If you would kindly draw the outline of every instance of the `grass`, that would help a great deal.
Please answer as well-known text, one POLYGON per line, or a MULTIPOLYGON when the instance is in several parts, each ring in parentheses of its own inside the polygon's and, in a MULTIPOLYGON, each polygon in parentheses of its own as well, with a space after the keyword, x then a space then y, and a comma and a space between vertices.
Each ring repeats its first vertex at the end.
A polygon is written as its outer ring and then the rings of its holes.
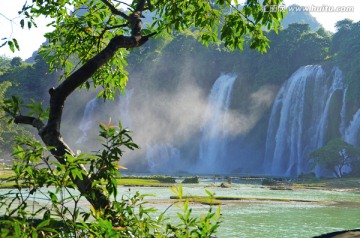
MULTIPOLYGON (((221 205, 222 201, 261 201, 282 202, 318 202, 316 201, 300 199, 282 198, 265 198, 247 197, 243 197, 223 196, 216 196, 212 198, 208 196, 184 196, 183 195, 182 200, 189 200, 189 202, 199 203, 209 205, 221 205)), ((179 197, 177 196, 171 196, 170 199, 179 199, 179 197)))
MULTIPOLYGON (((154 176, 153 178, 149 177, 143 178, 135 177, 137 178, 122 178, 117 180, 117 181, 119 185, 128 186, 133 186, 162 187, 166 187, 171 186, 171 181, 165 177, 166 178, 160 177, 158 177, 154 176), (165 181, 170 181, 169 184, 165 181)), ((6 182, 5 180, 9 178, 10 177, 15 175, 13 171, 11 170, 0 170, 0 188, 10 188, 12 187, 16 184, 12 182, 6 182)))
POLYGON ((299 188, 314 188, 335 189, 359 189, 360 187, 360 178, 334 178, 330 179, 310 179, 299 182, 295 182, 292 187, 299 188))
POLYGON ((3 180, 8 178, 16 174, 11 170, 0 170, 0 180, 3 180))
MULTIPOLYGON (((127 186, 134 186, 153 187, 167 187, 171 186, 171 184, 161 183, 160 181, 153 179, 117 179, 118 185, 127 186)), ((15 184, 14 182, 10 182, 2 181, 7 178, 2 178, 4 179, 0 179, 0 189, 3 188, 13 188, 15 184)))
POLYGON ((15 184, 15 182, 4 182, 0 181, 0 189, 3 189, 14 188, 15 184))
POLYGON ((235 197, 219 196, 221 197, 216 197, 217 200, 234 201, 239 200, 250 201, 248 200, 255 201, 270 201, 287 202, 316 202, 316 201, 300 199, 282 198, 266 198, 248 197, 235 197))
MULTIPOLYGON (((204 196, 183 196, 181 200, 188 200, 189 202, 202 204, 209 205, 219 205, 222 203, 214 197, 204 196)), ((178 196, 170 196, 170 199, 175 199, 180 200, 178 196)))
POLYGON ((130 178, 117 179, 118 185, 129 186, 138 186, 157 187, 167 187, 172 185, 170 184, 161 182, 161 181, 154 179, 150 179, 130 178))
POLYGON ((0 189, 3 188, 13 188, 15 184, 14 182, 9 182, 5 180, 9 178, 10 178, 10 177, 15 175, 15 173, 11 170, 0 170, 0 189))

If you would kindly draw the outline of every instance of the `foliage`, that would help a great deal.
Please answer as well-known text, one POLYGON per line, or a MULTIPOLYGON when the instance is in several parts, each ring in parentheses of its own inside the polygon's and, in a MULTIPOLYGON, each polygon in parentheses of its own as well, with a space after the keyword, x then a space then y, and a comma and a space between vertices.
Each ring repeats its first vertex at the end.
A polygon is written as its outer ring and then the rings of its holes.
POLYGON ((269 186, 274 186, 278 184, 278 182, 276 180, 268 178, 266 178, 262 180, 262 185, 269 186))
POLYGON ((176 178, 172 177, 173 176, 159 175, 152 175, 150 176, 122 176, 122 179, 132 179, 136 180, 137 179, 145 181, 146 180, 158 181, 160 183, 176 183, 176 178))
POLYGON ((168 176, 157 175, 155 176, 151 176, 150 178, 160 181, 162 183, 174 183, 176 182, 174 177, 168 176))
POLYGON ((272 47, 267 54, 260 58, 256 57, 250 61, 255 63, 252 70, 254 72, 259 72, 255 76, 261 85, 266 82, 277 80, 281 83, 291 75, 296 70, 303 65, 316 64, 324 62, 331 40, 330 36, 323 36, 311 31, 309 25, 298 23, 293 23, 283 30, 277 35, 272 32, 269 33, 269 39, 273 42, 272 47), (277 64, 277 68, 273 66, 277 64))
MULTIPOLYGON (((64 0, 60 1, 40 0, 26 1, 19 13, 20 26, 30 28, 36 25, 36 21, 39 16, 52 18, 50 25, 54 30, 46 34, 48 43, 41 48, 39 52, 49 65, 50 72, 61 71, 63 81, 56 87, 50 88, 49 110, 36 100, 28 104, 18 97, 6 100, 6 112, 15 123, 28 124, 37 129, 44 146, 40 142, 21 137, 17 140, 14 156, 18 161, 14 163, 15 176, 13 180, 18 188, 15 198, 9 198, 5 218, 1 223, 3 235, 26 236, 67 236, 74 233, 78 236, 113 237, 155 237, 159 232, 158 226, 163 220, 163 216, 155 220, 149 215, 152 209, 143 207, 143 196, 139 195, 126 199, 117 200, 118 187, 116 178, 119 174, 119 161, 124 152, 119 147, 124 146, 131 150, 137 148, 126 129, 109 124, 101 124, 100 138, 104 149, 92 155, 86 154, 77 155, 63 140, 60 129, 63 110, 67 97, 80 87, 88 89, 92 86, 101 88, 100 96, 106 99, 114 99, 115 94, 123 91, 127 82, 126 58, 132 49, 143 45, 153 36, 193 29, 199 31, 199 41, 206 45, 210 43, 222 43, 231 50, 242 49, 246 36, 250 47, 264 53, 269 46, 268 39, 264 33, 264 27, 277 31, 284 12, 280 11, 272 12, 263 11, 263 7, 269 5, 279 5, 282 0, 266 0, 261 3, 255 0, 248 0, 241 9, 237 1, 213 1, 181 0, 176 2, 159 0, 133 0, 126 13, 120 8, 121 2, 105 0, 94 1, 82 0, 64 0), (39 224, 31 223, 27 209, 29 196, 35 192, 44 193, 39 188, 54 186, 55 192, 49 190, 46 195, 51 200, 51 206, 42 207, 38 210, 30 212, 30 217, 41 216, 43 221, 39 224), (154 16, 151 26, 144 28, 141 19, 146 11, 150 11, 154 16), (90 212, 79 210, 78 206, 81 198, 86 198, 93 207, 90 212), (25 186, 30 188, 30 193, 23 194, 25 186), (53 222, 60 221, 64 225, 54 226, 53 222), (72 202, 73 208, 66 205, 67 201, 72 202), (80 194, 75 194, 72 189, 78 190, 80 194)), ((167 224, 165 232, 165 236, 186 237, 207 237, 214 233, 219 225, 218 218, 220 213, 211 211, 199 219, 192 217, 192 211, 185 201, 182 213, 177 213, 181 221, 179 226, 167 224)), ((24 65, 16 58, 12 64, 12 75, 16 78, 32 65, 24 65)), ((20 48, 16 39, 9 37, 1 37, 1 46, 8 45, 12 51, 20 48)), ((31 79, 35 75, 29 75, 30 79, 20 85, 34 83, 31 79)), ((181 186, 176 192, 181 195, 181 186)))
MULTIPOLYGON (((180 219, 179 224, 166 224, 165 213, 161 213, 159 218, 155 218, 155 209, 150 207, 143 199, 148 195, 141 195, 137 192, 133 195, 125 195, 119 196, 116 178, 119 174, 118 168, 122 168, 118 163, 123 154, 123 147, 129 149, 137 148, 126 129, 108 124, 100 124, 100 138, 104 148, 95 154, 79 154, 76 159, 69 155, 67 159, 68 163, 64 165, 50 159, 50 152, 51 148, 43 147, 40 142, 19 136, 14 154, 16 160, 13 167, 15 174, 7 180, 14 181, 16 188, 3 196, 0 205, 6 212, 0 218, 1 237, 8 237, 12 236, 19 237, 70 237, 74 236, 79 237, 163 237, 173 236, 178 237, 207 237, 215 233, 220 223, 220 210, 213 213, 211 207, 208 213, 199 218, 194 217, 187 201, 182 204, 175 204, 182 210, 178 214, 180 219), (89 211, 80 205, 83 201, 83 195, 75 192, 76 186, 69 177, 83 178, 83 171, 77 166, 81 164, 89 168, 89 175, 95 178, 90 186, 99 186, 104 190, 107 196, 113 198, 112 206, 102 210, 97 210, 92 207, 89 211), (44 204, 40 199, 38 207, 33 199, 39 196, 45 197, 48 201, 44 204)), ((177 196, 182 196, 182 187, 172 188, 177 196)))
POLYGON ((310 165, 313 169, 317 166, 327 169, 335 174, 339 178, 344 176, 343 170, 346 166, 351 167, 353 163, 360 159, 360 150, 338 138, 336 138, 329 141, 325 146, 320 148, 313 151, 309 154, 310 165))
MULTIPOLYGON (((210 91, 215 78, 223 72, 233 72, 238 74, 241 80, 236 80, 234 87, 231 105, 234 109, 251 110, 248 100, 251 94, 263 86, 280 86, 296 70, 303 65, 322 64, 330 57, 329 48, 332 36, 320 30, 316 32, 311 31, 306 24, 292 24, 287 28, 279 30, 278 34, 272 31, 265 34, 271 42, 271 47, 266 54, 261 54, 245 46, 243 51, 230 51, 222 45, 211 45, 207 47, 202 46, 196 39, 196 31, 189 31, 183 34, 176 34, 173 39, 164 40, 159 38, 150 42, 139 49, 134 50, 128 59, 129 63, 128 69, 131 76, 146 75, 146 77, 137 77, 137 81, 130 82, 131 86, 147 92, 174 92, 181 90, 188 77, 184 77, 184 70, 196 84, 206 92, 210 91), (139 69, 138 64, 145 64, 149 66, 139 69), (159 39, 165 44, 156 43, 159 39), (177 62, 171 65, 167 62, 177 62)), ((161 101, 156 103, 163 105, 161 101)))
POLYGON ((132 186, 142 186, 151 187, 153 186, 155 187, 166 186, 167 188, 168 184, 161 183, 160 181, 154 179, 150 179, 130 178, 122 178, 117 181, 119 185, 132 186))
POLYGON ((22 126, 17 125, 13 123, 8 123, 8 119, 6 118, 5 117, 5 112, 3 108, 5 105, 4 101, 5 95, 5 94, 8 89, 12 84, 9 82, 5 81, 0 83, 0 153, 2 154, 2 158, 0 159, 5 159, 4 156, 11 154, 13 145, 14 144, 14 140, 16 136, 29 136, 30 134, 29 132, 25 130, 22 126))
POLYGON ((9 63, 4 65, 3 71, 1 70, 2 66, 0 66, 0 82, 8 81, 12 82, 13 87, 9 88, 7 95, 15 95, 21 98, 26 102, 31 102, 30 98, 40 102, 47 98, 47 90, 57 84, 57 78, 59 75, 59 73, 48 74, 49 68, 46 63, 44 59, 39 56, 37 56, 34 63, 30 64, 22 61, 20 58, 16 57, 9 59, 9 63), (35 88, 34 85, 38 85, 35 88), (11 66, 11 61, 13 63, 11 66))
MULTIPOLYGON (((56 29, 45 36, 49 39, 49 44, 44 46, 39 53, 43 55, 50 64, 51 70, 62 69, 66 79, 80 64, 84 64, 97 54, 108 44, 110 39, 118 35, 127 34, 131 32, 126 15, 116 8, 118 4, 112 5, 111 1, 66 0, 61 2, 43 1, 34 1, 26 3, 21 11, 20 26, 30 28, 36 25, 36 19, 40 14, 54 19, 49 25, 56 29), (77 56, 79 62, 75 63, 71 60, 73 56, 77 56), (71 10, 67 6, 71 6, 75 9, 71 10)), ((178 1, 176 4, 170 1, 157 0, 151 2, 146 0, 148 10, 152 12, 155 19, 149 29, 143 29, 144 33, 151 31, 159 35, 175 31, 180 32, 191 28, 199 29, 199 41, 205 44, 224 42, 225 46, 234 49, 243 49, 244 35, 250 35, 249 41, 250 47, 265 52, 269 45, 269 41, 263 32, 263 27, 277 30, 280 25, 280 21, 284 15, 283 11, 269 12, 263 12, 263 6, 281 4, 281 0, 268 0, 261 3, 255 0, 249 1, 240 9, 236 0, 233 6, 230 1, 178 1)), ((103 89, 102 96, 110 98, 119 90, 123 90, 127 80, 127 74, 124 68, 126 64, 125 58, 128 54, 127 49, 121 49, 116 52, 116 55, 92 76, 92 83, 95 87, 100 85, 103 89)), ((133 1, 128 7, 134 12, 139 1, 133 1)), ((84 86, 89 89, 91 83, 87 82, 84 86)), ((4 39, 11 45, 12 39, 4 39)))
POLYGON ((344 73, 348 87, 347 99, 355 102, 356 105, 359 105, 360 99, 358 92, 360 89, 360 84, 358 78, 360 71, 358 66, 360 62, 360 44, 358 39, 360 38, 360 22, 355 23, 351 20, 345 19, 336 23, 337 32, 333 35, 332 39, 332 43, 330 49, 336 63, 341 69, 344 73))
POLYGON ((188 177, 183 180, 182 183, 199 183, 199 177, 195 176, 193 177, 188 177))
POLYGON ((11 59, 4 57, 0 56, 0 76, 9 69, 10 65, 11 59))

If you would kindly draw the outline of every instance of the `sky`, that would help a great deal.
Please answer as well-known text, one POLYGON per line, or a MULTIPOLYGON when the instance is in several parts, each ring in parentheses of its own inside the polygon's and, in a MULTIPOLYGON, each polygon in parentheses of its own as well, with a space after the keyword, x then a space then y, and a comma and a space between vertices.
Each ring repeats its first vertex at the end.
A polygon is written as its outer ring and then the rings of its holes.
MULTIPOLYGON (((50 30, 46 28, 46 25, 51 19, 42 18, 37 20, 38 28, 33 28, 29 30, 27 28, 21 29, 17 15, 18 10, 20 10, 25 0, 0 0, 0 38, 7 37, 13 37, 18 40, 20 47, 20 51, 12 53, 7 46, 0 48, 0 56, 13 57, 18 56, 25 60, 31 56, 33 52, 39 48, 39 47, 45 40, 43 34, 50 30)), ((354 20, 355 22, 360 21, 360 0, 285 0, 285 5, 288 6, 292 4, 295 4, 307 7, 314 10, 310 12, 323 26, 327 31, 335 32, 335 28, 334 26, 337 21, 347 18, 354 20), (331 11, 331 8, 335 9, 344 7, 352 7, 354 11, 350 12, 337 12, 331 11)))

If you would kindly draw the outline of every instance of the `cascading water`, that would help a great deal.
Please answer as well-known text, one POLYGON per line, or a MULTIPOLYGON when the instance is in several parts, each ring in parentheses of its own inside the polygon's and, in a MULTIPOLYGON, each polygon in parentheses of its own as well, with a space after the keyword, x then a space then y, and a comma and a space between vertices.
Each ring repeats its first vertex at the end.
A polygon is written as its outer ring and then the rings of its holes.
MULTIPOLYGON (((307 161, 307 156, 309 152, 324 145, 328 128, 328 120, 331 101, 335 92, 341 90, 344 96, 345 91, 343 83, 343 78, 340 70, 336 68, 333 69, 331 75, 327 76, 321 66, 305 66, 296 71, 282 87, 279 92, 274 102, 269 120, 266 143, 264 169, 266 174, 280 176, 296 176, 301 173, 310 171, 307 161)), ((345 109, 343 108, 339 114, 342 121, 344 118, 345 109)), ((341 124, 339 130, 341 134, 341 124)))
POLYGON ((131 128, 132 127, 132 123, 130 109, 130 104, 132 97, 134 93, 134 89, 128 89, 130 90, 126 90, 126 92, 125 96, 121 96, 120 99, 120 106, 119 104, 120 112, 120 117, 123 127, 127 128, 131 128))
POLYGON ((98 104, 99 100, 98 98, 93 98, 86 104, 84 112, 79 128, 82 132, 83 133, 81 137, 75 142, 78 144, 80 144, 86 141, 88 136, 87 134, 88 130, 92 128, 93 126, 94 121, 93 117, 94 111, 98 104))
POLYGON ((226 151, 227 137, 226 133, 227 115, 230 103, 232 89, 237 76, 233 74, 223 74, 215 81, 208 99, 208 105, 202 129, 202 133, 200 145, 199 157, 196 172, 207 173, 222 172, 221 159, 226 157, 226 151))
MULTIPOLYGON (((85 107, 82 119, 79 128, 83 133, 81 137, 75 143, 80 144, 86 142, 88 138, 88 131, 95 126, 95 122, 100 119, 99 117, 95 117, 95 110, 99 105, 102 100, 96 97, 87 102, 85 107)), ((131 119, 129 109, 129 105, 133 94, 133 90, 131 88, 130 90, 126 90, 126 94, 119 97, 119 105, 115 105, 115 108, 117 108, 120 110, 113 110, 112 113, 116 115, 110 115, 117 119, 121 119, 123 127, 131 127, 131 119)), ((108 102, 113 109, 114 107, 113 102, 108 102)), ((109 118, 101 118, 107 121, 109 118)), ((102 113, 97 113, 100 114, 102 113)))
POLYGON ((154 144, 156 145, 148 146, 146 153, 145 159, 147 162, 149 172, 155 174, 153 173, 166 174, 173 174, 177 172, 178 171, 181 164, 181 159, 179 150, 169 144, 154 144))
POLYGON ((346 137, 345 136, 346 130, 346 115, 347 111, 346 106, 346 97, 348 89, 348 87, 346 86, 343 93, 342 103, 341 116, 340 133, 342 138, 346 137))
POLYGON ((345 133, 343 138, 346 142, 355 146, 359 146, 358 135, 359 137, 360 129, 360 109, 358 109, 358 110, 354 115, 351 121, 349 126, 346 128, 345 133))
MULTIPOLYGON (((339 90, 343 90, 345 91, 343 83, 343 78, 342 73, 338 68, 334 68, 333 73, 332 71, 333 77, 333 81, 331 86, 329 90, 326 91, 324 95, 326 99, 326 102, 323 110, 321 114, 319 123, 317 123, 318 126, 316 132, 316 146, 319 147, 323 146, 325 143, 325 136, 329 114, 330 104, 332 97, 335 91, 339 90)), ((345 112, 340 112, 341 116, 342 114, 345 112)), ((341 131, 341 124, 339 130, 341 131)), ((344 102, 344 98, 343 96, 343 100, 344 102)), ((345 105, 344 103, 343 106, 345 105)), ((343 119, 345 118, 340 118, 343 119)))

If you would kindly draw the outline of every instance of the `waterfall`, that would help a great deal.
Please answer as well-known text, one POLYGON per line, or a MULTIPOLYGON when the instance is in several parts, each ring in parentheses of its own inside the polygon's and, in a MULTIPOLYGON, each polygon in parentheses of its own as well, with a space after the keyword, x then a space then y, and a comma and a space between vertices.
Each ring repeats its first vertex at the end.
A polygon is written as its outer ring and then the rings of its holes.
POLYGON ((358 110, 354 115, 351 121, 349 126, 346 128, 345 133, 343 138, 346 142, 355 146, 358 146, 359 143, 358 138, 360 130, 360 109, 358 109, 358 110))
POLYGON ((345 87, 343 94, 342 104, 341 115, 341 116, 340 133, 342 138, 344 138, 345 134, 346 126, 346 112, 347 114, 346 105, 346 97, 348 89, 348 87, 345 87))
POLYGON ((154 174, 166 174, 168 175, 176 173, 179 169, 181 163, 181 159, 179 150, 171 145, 169 144, 154 144, 156 145, 148 146, 146 153, 145 159, 147 162, 149 172, 153 173, 154 174))
MULTIPOLYGON (((343 77, 341 72, 338 68, 334 68, 332 74, 333 72, 333 82, 330 88, 327 92, 324 92, 324 96, 326 96, 326 101, 323 112, 319 115, 321 115, 320 120, 317 124, 318 125, 315 138, 316 138, 316 146, 319 147, 323 146, 325 143, 325 136, 328 118, 329 114, 330 104, 332 97, 335 91, 344 89, 343 88, 343 77)), ((341 112, 342 117, 344 116, 343 113, 345 113, 346 112, 341 112)), ((344 96, 343 99, 343 106, 345 105, 344 102, 344 96)), ((341 132, 341 125, 339 129, 341 132)))
MULTIPOLYGON (((345 95, 342 73, 338 68, 334 68, 328 77, 321 66, 305 66, 296 71, 284 84, 279 91, 274 102, 269 120, 265 149, 264 170, 268 175, 285 176, 296 176, 303 172, 309 172, 309 167, 307 161, 307 156, 309 152, 324 145, 328 129, 328 122, 331 100, 336 91, 341 90, 345 95)), ((344 120, 345 109, 344 96, 343 97, 342 107, 339 117, 344 120)), ((340 124, 339 128, 340 134, 342 129, 340 124)))
POLYGON ((99 99, 96 97, 87 102, 87 103, 85 107, 84 112, 79 128, 82 132, 83 133, 82 136, 75 142, 78 144, 84 143, 87 139, 87 134, 88 130, 92 128, 94 123, 93 116, 95 108, 98 106, 99 99))
POLYGON ((133 93, 133 89, 128 89, 130 90, 126 90, 126 94, 119 97, 119 103, 113 102, 106 102, 100 105, 102 106, 100 107, 97 106, 103 101, 97 97, 92 99, 86 103, 82 119, 80 123, 79 128, 83 133, 81 137, 77 139, 76 143, 79 144, 86 142, 88 138, 88 131, 94 127, 97 120, 109 120, 109 116, 115 119, 115 123, 116 125, 116 120, 121 119, 123 127, 131 127, 130 106, 129 106, 133 93), (108 118, 101 118, 101 115, 105 114, 104 110, 106 111, 105 107, 110 107, 111 111, 110 115, 105 116, 108 118), (98 107, 99 112, 95 117, 95 109, 98 107))
POLYGON ((132 123, 130 109, 130 103, 134 93, 134 89, 128 89, 130 90, 126 90, 126 94, 122 96, 120 96, 120 101, 119 105, 120 113, 120 119, 122 123, 123 127, 127 128, 131 128, 132 127, 132 123))
POLYGON ((226 154, 227 134, 226 136, 227 113, 229 108, 233 85, 237 76, 233 74, 223 74, 215 81, 208 99, 208 104, 202 128, 202 133, 200 145, 199 157, 196 172, 205 173, 222 172, 222 159, 225 158, 226 154))

